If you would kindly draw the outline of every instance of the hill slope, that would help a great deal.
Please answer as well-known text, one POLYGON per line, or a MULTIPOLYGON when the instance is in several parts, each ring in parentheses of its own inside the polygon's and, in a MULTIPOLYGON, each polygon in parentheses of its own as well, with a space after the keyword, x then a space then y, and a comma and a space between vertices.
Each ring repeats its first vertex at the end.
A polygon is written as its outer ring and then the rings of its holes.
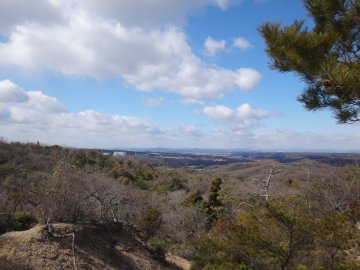
POLYGON ((151 269, 156 270, 177 269, 155 259, 152 253, 136 240, 118 224, 105 225, 101 226, 78 225, 64 224, 59 223, 53 225, 56 235, 62 235, 74 233, 75 237, 75 266, 73 260, 72 241, 72 237, 54 237, 48 233, 46 226, 37 226, 27 231, 15 232, 10 232, 0 236, 0 265, 2 265, 2 269, 30 269, 34 270, 41 269, 105 269, 111 270, 116 269, 134 270, 151 269))

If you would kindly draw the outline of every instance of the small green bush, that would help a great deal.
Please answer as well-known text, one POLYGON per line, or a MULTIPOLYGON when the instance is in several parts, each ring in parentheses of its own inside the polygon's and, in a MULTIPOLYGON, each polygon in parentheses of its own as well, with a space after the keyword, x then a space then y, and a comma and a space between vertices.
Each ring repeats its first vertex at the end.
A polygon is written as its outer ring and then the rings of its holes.
POLYGON ((184 181, 177 177, 173 177, 170 181, 168 185, 169 191, 173 192, 174 191, 182 189, 186 189, 186 186, 184 185, 184 181))
POLYGON ((156 241, 150 241, 148 244, 148 248, 149 246, 153 258, 160 261, 165 262, 166 244, 166 243, 158 239, 154 240, 156 241))
POLYGON ((26 230, 28 229, 37 222, 36 218, 30 213, 25 211, 20 211, 13 214, 9 214, 3 213, 0 214, 0 234, 7 233, 5 232, 12 231, 17 231, 26 230))
POLYGON ((159 229, 162 223, 162 215, 159 209, 155 208, 150 208, 150 209, 146 211, 142 218, 141 222, 141 226, 144 233, 144 237, 147 239, 151 238, 159 229))
POLYGON ((196 205, 201 203, 202 201, 203 203, 203 199, 199 190, 195 190, 191 192, 190 193, 187 197, 184 202, 185 205, 196 205))
POLYGON ((19 230, 26 230, 28 229, 37 222, 36 218, 30 213, 25 211, 18 211, 13 215, 14 225, 14 229, 19 230))

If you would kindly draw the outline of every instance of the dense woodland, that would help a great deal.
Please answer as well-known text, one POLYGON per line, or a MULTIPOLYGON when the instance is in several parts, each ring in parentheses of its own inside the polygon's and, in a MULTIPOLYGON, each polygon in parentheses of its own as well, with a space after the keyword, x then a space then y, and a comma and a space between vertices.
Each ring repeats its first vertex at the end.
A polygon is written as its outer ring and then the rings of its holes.
POLYGON ((75 149, 34 144, 8 143, 1 141, 0 149, 0 231, 25 230, 37 224, 53 223, 94 224, 120 223, 135 237, 161 258, 165 251, 171 251, 193 261, 193 269, 360 269, 359 255, 360 187, 360 172, 358 166, 334 167, 327 164, 298 163, 287 166, 271 161, 233 164, 226 167, 213 167, 206 170, 197 170, 184 168, 152 167, 133 158, 104 156, 100 151, 75 149), (268 175, 273 167, 268 190, 269 199, 259 193, 263 181, 268 175))

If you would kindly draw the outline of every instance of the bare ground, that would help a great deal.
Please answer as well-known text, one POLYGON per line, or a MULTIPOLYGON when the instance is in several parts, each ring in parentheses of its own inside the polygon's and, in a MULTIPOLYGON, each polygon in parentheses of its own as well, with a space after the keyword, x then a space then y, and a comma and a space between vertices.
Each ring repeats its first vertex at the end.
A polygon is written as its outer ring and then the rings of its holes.
POLYGON ((111 270, 116 269, 133 270, 155 270, 180 269, 165 262, 157 261, 148 249, 135 239, 119 225, 113 225, 109 228, 101 227, 73 225, 69 224, 53 224, 54 230, 57 234, 62 235, 73 233, 75 234, 75 243, 74 247, 75 255, 75 266, 72 245, 72 237, 68 237, 56 238, 49 234, 45 227, 39 225, 29 230, 20 232, 10 232, 0 236, 0 269, 18 270, 22 269, 33 270, 43 270, 47 269, 51 270, 98 269, 111 270))

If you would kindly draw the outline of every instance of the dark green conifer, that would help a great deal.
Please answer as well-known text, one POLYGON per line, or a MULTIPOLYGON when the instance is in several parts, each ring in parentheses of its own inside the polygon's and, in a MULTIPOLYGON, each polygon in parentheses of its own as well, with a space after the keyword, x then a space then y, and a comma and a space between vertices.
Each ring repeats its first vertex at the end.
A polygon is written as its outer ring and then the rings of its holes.
POLYGON ((209 228, 210 228, 215 220, 218 219, 219 215, 220 215, 224 208, 220 198, 222 179, 220 178, 215 178, 211 183, 208 194, 208 200, 207 202, 203 201, 203 205, 202 206, 205 210, 206 211, 207 221, 209 228))
POLYGON ((259 30, 267 45, 266 51, 272 60, 271 64, 272 68, 284 72, 293 72, 301 77, 308 86, 298 98, 308 110, 331 109, 339 123, 350 123, 359 121, 360 103, 360 0, 305 0, 305 7, 309 15, 314 20, 314 25, 311 30, 306 26, 304 21, 296 20, 291 26, 283 27, 278 23, 267 22, 262 25, 259 30))

